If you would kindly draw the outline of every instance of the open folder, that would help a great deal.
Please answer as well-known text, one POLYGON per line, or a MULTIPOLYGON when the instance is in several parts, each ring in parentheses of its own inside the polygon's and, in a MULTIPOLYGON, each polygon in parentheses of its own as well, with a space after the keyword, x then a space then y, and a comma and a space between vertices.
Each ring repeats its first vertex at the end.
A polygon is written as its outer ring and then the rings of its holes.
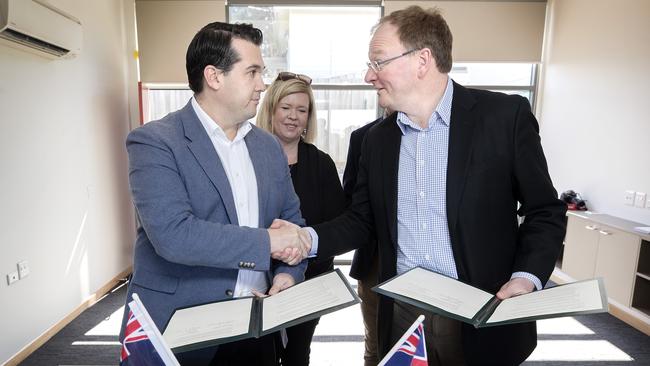
POLYGON ((454 279, 420 267, 416 267, 373 288, 376 292, 413 305, 428 311, 459 320, 471 324, 476 328, 531 321, 539 319, 594 313, 607 312, 607 298, 602 278, 570 283, 537 291, 503 300, 499 300, 496 296, 477 288, 454 279))
POLYGON ((175 310, 163 333, 163 338, 175 353, 192 350, 252 337, 257 337, 316 318, 360 302, 358 297, 341 272, 337 269, 293 286, 275 295, 263 298, 255 297, 245 297, 204 304, 175 310))

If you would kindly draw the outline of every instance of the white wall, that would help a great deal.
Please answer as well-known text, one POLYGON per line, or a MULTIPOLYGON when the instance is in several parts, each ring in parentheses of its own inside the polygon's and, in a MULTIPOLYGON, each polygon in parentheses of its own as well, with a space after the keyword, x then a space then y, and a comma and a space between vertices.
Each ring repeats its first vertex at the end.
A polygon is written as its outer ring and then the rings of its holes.
POLYGON ((626 206, 623 202, 625 189, 650 193, 650 48, 650 0, 623 0, 614 2, 607 0, 550 0, 544 56, 544 69, 541 83, 540 118, 542 139, 554 183, 559 192, 572 188, 586 197, 590 209, 650 225, 650 209, 626 206))
POLYGON ((76 59, 51 61, 36 55, 0 45, 0 225, 0 363, 4 362, 80 305, 86 298, 130 265, 135 226, 128 188, 124 139, 137 112, 135 61, 133 57, 134 41, 133 0, 51 0, 51 4, 79 18, 83 24, 83 51, 76 59), (5 282, 5 274, 15 270, 19 260, 28 260, 32 274, 10 286, 5 282))

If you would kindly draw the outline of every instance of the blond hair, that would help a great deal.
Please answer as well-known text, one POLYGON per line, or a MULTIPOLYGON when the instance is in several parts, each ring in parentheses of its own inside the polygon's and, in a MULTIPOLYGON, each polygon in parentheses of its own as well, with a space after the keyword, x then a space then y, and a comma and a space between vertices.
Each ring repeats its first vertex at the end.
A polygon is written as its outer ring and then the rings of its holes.
POLYGON ((310 86, 301 80, 297 79, 291 79, 287 80, 275 80, 269 87, 266 92, 261 106, 256 119, 256 125, 273 134, 272 118, 276 108, 281 100, 288 95, 299 93, 304 93, 308 95, 309 101, 309 107, 306 131, 302 137, 305 142, 311 143, 315 140, 316 134, 316 113, 313 93, 310 86))

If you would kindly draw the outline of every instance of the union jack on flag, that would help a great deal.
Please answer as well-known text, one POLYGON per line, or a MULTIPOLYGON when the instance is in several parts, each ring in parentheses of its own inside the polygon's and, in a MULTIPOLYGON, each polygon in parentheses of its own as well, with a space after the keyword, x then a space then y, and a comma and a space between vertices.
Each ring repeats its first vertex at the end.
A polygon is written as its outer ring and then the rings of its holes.
POLYGON ((425 318, 421 314, 391 350, 381 361, 378 366, 427 366, 428 364, 423 326, 422 322, 425 318))
POLYGON ((165 342, 137 295, 133 294, 133 300, 128 305, 130 309, 123 340, 120 358, 120 366, 140 365, 151 366, 177 366, 179 364, 175 357, 165 342))

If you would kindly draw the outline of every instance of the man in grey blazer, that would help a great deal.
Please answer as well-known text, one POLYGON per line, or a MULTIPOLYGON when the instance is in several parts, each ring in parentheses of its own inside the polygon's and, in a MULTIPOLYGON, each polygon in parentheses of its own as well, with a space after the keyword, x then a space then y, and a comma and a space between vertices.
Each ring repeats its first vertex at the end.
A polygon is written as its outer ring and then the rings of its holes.
MULTIPOLYGON (((129 179, 133 200, 141 225, 138 229, 134 252, 134 273, 128 289, 127 304, 134 292, 139 295, 158 328, 163 330, 175 309, 210 302, 250 295, 255 292, 273 294, 303 280, 306 263, 301 261, 310 249, 301 246, 296 225, 272 223, 277 218, 299 225, 303 224, 298 199, 293 188, 285 155, 275 137, 247 122, 255 115, 260 96, 265 87, 261 76, 264 66, 259 47, 262 41, 261 31, 246 24, 217 23, 208 24, 195 35, 187 50, 186 65, 189 83, 194 95, 184 108, 132 131, 126 141, 129 159, 129 179)), ((182 364, 206 363, 259 365, 275 364, 274 337, 243 341, 178 355, 182 364)))

